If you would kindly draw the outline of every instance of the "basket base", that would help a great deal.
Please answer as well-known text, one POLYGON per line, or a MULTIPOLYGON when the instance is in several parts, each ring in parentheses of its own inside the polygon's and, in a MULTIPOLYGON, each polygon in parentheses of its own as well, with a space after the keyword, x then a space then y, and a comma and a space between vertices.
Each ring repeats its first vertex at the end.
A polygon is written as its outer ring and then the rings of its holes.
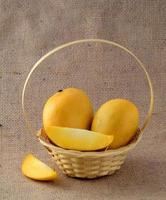
POLYGON ((95 179, 100 178, 107 176, 109 176, 115 173, 117 170, 113 170, 115 171, 112 171, 108 173, 104 173, 101 175, 88 175, 90 176, 76 175, 68 174, 63 171, 63 175, 64 174, 69 177, 71 178, 82 179, 89 179, 87 180, 91 179, 95 179))

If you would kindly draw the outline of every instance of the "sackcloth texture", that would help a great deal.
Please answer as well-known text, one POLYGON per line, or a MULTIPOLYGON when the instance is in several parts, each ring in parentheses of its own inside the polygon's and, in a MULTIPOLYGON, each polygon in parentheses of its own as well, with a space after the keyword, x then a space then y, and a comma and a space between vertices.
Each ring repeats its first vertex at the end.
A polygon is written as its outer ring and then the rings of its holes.
MULTIPOLYGON (((166 133, 165 129, 166 119, 166 0, 160 0, 55 0, 28 0, 10 0, 0 0, 0 125, 0 199, 4 200, 55 199, 106 200, 110 199, 119 200, 166 200, 166 133), (146 67, 152 80, 155 97, 155 104, 151 122, 145 130, 142 140, 133 151, 129 153, 128 157, 121 169, 113 175, 93 180, 84 180, 69 178, 62 174, 44 148, 33 134, 27 128, 22 114, 21 101, 21 95, 24 82, 32 66, 39 58, 52 49, 64 43, 84 38, 99 38, 114 41, 128 48, 139 57, 146 67), (21 174, 21 161, 27 153, 32 153, 58 171, 58 179, 52 183, 43 183, 30 180, 21 174)), ((36 70, 29 82, 25 97, 26 108, 29 115, 29 120, 36 130, 42 126, 41 116, 43 104, 47 98, 57 90, 72 86, 78 87, 86 90, 93 102, 95 110, 108 99, 121 97, 133 100, 139 108, 142 123, 148 108, 149 96, 147 83, 144 75, 133 59, 120 50, 106 45, 89 43, 71 47, 46 60, 40 68, 36 70)))

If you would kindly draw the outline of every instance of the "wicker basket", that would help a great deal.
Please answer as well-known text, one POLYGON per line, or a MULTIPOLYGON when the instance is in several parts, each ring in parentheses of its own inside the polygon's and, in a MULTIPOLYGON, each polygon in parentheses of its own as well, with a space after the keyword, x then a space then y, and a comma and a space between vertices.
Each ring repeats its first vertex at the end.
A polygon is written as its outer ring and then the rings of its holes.
POLYGON ((130 51, 124 47, 116 43, 110 41, 98 39, 83 39, 85 40, 80 40, 68 43, 60 46, 54 49, 41 58, 33 67, 30 72, 25 82, 22 94, 22 106, 25 119, 29 129, 32 132, 34 132, 30 124, 25 110, 24 101, 25 92, 28 81, 31 75, 41 62, 51 55, 64 48, 73 45, 80 43, 91 42, 99 42, 115 46, 125 51, 129 54, 134 58, 145 73, 148 83, 150 90, 150 104, 148 113, 142 126, 128 145, 115 150, 109 149, 104 151, 88 152, 83 152, 71 150, 67 150, 56 146, 51 143, 41 130, 39 131, 37 135, 40 142, 48 151, 56 162, 58 166, 63 172, 65 174, 71 177, 86 178, 90 179, 103 176, 112 174, 121 167, 129 151, 133 149, 140 140, 142 136, 142 132, 148 123, 152 113, 153 105, 153 91, 151 82, 148 74, 145 68, 139 59, 130 51))
POLYGON ((83 152, 63 149, 51 143, 43 131, 40 130, 37 135, 41 144, 48 150, 48 152, 56 162, 58 166, 63 172, 65 174, 72 177, 85 178, 94 178, 113 174, 116 170, 120 169, 121 165, 123 164, 128 152, 129 151, 135 147, 136 145, 140 140, 142 135, 140 131, 138 131, 134 138, 133 138, 129 144, 116 150, 109 150, 94 152, 83 152))

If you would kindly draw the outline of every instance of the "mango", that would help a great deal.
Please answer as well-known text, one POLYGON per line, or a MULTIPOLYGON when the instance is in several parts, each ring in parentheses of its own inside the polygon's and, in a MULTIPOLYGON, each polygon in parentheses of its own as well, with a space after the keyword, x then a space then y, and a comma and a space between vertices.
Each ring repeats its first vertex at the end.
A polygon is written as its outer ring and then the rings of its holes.
POLYGON ((93 120, 91 128, 92 131, 99 132, 108 135, 114 135, 114 139, 110 146, 114 149, 118 148, 127 144, 135 134, 138 128, 139 122, 139 113, 137 107, 131 102, 127 100, 123 99, 114 99, 108 101, 101 106, 96 113, 93 120))
POLYGON ((68 89, 61 90, 54 95, 49 98, 44 107, 43 112, 43 124, 45 129, 50 126, 57 126, 74 128, 89 129, 90 129, 91 124, 93 116, 93 110, 92 105, 89 98, 84 91, 81 90, 76 88, 66 88, 68 89))
POLYGON ((72 128, 66 128, 62 127, 50 126, 51 127, 46 127, 45 131, 51 141, 55 144, 63 148, 73 150, 86 151, 90 151, 97 150, 105 148, 109 146, 113 140, 113 136, 111 135, 105 135, 101 133, 89 131, 88 130, 72 128))
POLYGON ((36 180, 45 181, 49 181, 54 180, 57 176, 56 172, 49 167, 44 163, 31 154, 28 154, 24 159, 22 163, 22 173, 27 177, 36 180))

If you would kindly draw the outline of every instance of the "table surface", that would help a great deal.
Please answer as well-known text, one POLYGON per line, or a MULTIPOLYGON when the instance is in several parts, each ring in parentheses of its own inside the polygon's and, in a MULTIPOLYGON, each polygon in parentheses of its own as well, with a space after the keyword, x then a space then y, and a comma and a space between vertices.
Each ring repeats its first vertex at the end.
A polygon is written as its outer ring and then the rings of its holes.
MULTIPOLYGON (((166 27, 166 0, 142 0, 138 1, 134 0, 128 0, 124 1, 116 0, 100 0, 69 1, 61 0, 38 1, 14 0, 10 1, 0 0, 0 103, 1 107, 0 116, 0 132, 1 136, 0 145, 1 156, 0 168, 1 172, 0 181, 0 199, 6 200, 31 199, 57 199, 61 200, 66 199, 86 199, 105 200, 109 199, 120 200, 128 199, 141 200, 162 200, 166 199, 166 136, 165 132, 166 118, 166 27), (29 152, 33 153, 51 166, 55 167, 54 163, 47 154, 45 150, 33 136, 26 129, 22 114, 21 105, 21 93, 25 79, 33 64, 43 55, 54 47, 66 42, 81 38, 101 38, 115 41, 131 49, 145 64, 152 79, 155 93, 155 105, 151 123, 145 131, 143 138, 139 144, 129 155, 124 165, 116 174, 98 179, 92 180, 84 180, 69 178, 64 175, 56 168, 59 173, 58 179, 52 183, 46 183, 33 181, 23 176, 20 169, 23 157, 29 152)), ((142 90, 142 84, 137 86, 142 90)))

